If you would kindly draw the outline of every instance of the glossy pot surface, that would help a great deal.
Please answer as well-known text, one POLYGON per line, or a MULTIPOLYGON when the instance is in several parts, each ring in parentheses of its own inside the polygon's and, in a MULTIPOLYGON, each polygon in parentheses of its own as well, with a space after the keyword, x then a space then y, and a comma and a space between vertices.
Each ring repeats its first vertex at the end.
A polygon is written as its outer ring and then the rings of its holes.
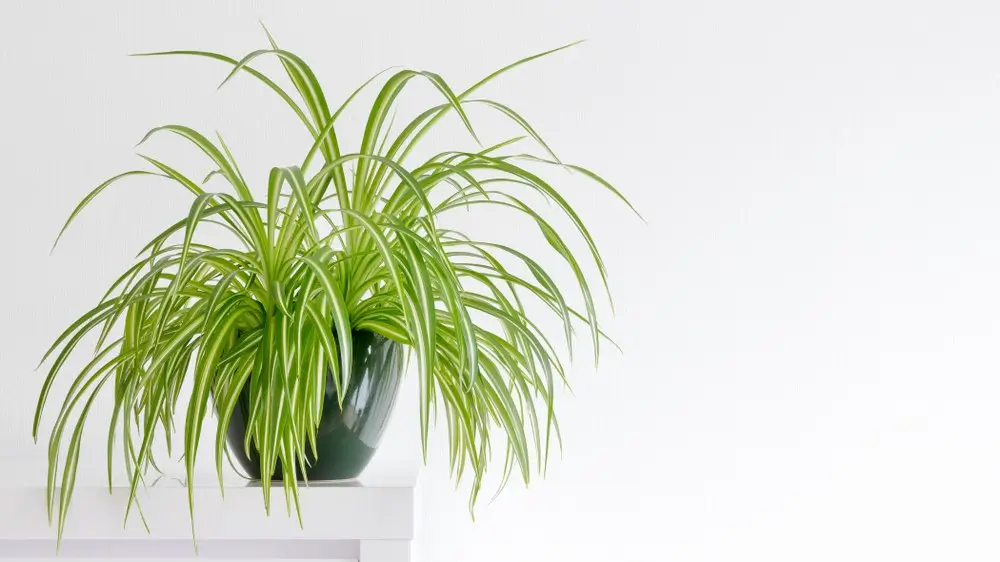
MULTIPOLYGON (((311 481, 345 480, 359 476, 373 456, 390 417, 397 396, 403 369, 402 346, 380 335, 367 331, 352 331, 353 361, 352 372, 342 408, 338 405, 332 372, 328 368, 324 404, 316 439, 318 457, 314 459, 310 447, 306 447, 307 466, 305 476, 311 481)), ((252 479, 260 479, 261 473, 258 451, 254 445, 247 452, 244 447, 250 405, 248 380, 242 391, 227 427, 227 443, 232 457, 252 479)), ((273 479, 282 480, 282 468, 279 460, 273 479)), ((296 466, 296 478, 302 480, 301 470, 296 466)))

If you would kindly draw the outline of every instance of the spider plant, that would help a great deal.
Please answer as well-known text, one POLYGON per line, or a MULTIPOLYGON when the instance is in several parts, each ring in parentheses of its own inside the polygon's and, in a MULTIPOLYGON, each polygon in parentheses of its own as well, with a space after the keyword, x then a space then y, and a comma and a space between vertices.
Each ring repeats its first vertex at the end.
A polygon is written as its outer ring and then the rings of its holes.
MULTIPOLYGON (((115 182, 128 178, 157 177, 188 191, 193 198, 188 213, 153 238, 98 302, 61 333, 41 361, 52 361, 39 395, 33 426, 36 442, 51 388, 72 353, 88 335, 97 337, 93 356, 72 380, 48 439, 47 502, 50 523, 56 512, 60 538, 72 497, 85 422, 97 397, 109 384, 114 403, 107 435, 108 487, 118 448, 131 486, 124 518, 138 502, 135 492, 154 463, 153 442, 162 438, 169 455, 174 446, 175 419, 183 407, 181 457, 185 464, 194 533, 193 472, 207 414, 216 413, 214 459, 222 486, 225 430, 240 391, 249 384, 252 406, 246 440, 260 452, 264 508, 270 510, 271 481, 276 465, 303 466, 314 447, 327 369, 331 369, 339 401, 351 380, 352 330, 369 330, 404 345, 415 359, 420 392, 419 423, 425 459, 432 408, 446 420, 453 476, 472 475, 470 506, 474 505, 498 441, 504 452, 501 489, 515 470, 525 482, 546 464, 552 440, 561 441, 553 405, 556 381, 565 382, 567 372, 556 346, 564 343, 571 358, 575 325, 586 326, 596 362, 604 333, 598 327, 593 281, 585 271, 596 268, 599 283, 607 290, 606 268, 587 227, 557 188, 536 169, 569 170, 589 179, 629 204, 611 184, 585 168, 561 162, 526 120, 510 106, 473 95, 499 75, 571 45, 522 58, 457 93, 435 72, 404 70, 388 75, 374 99, 356 152, 342 150, 337 135, 337 120, 361 91, 381 77, 376 74, 333 110, 312 70, 299 56, 278 47, 268 33, 270 46, 239 59, 204 51, 154 52, 138 56, 190 56, 220 61, 231 68, 223 83, 244 72, 281 98, 313 140, 298 165, 271 168, 259 200, 220 135, 213 140, 184 125, 158 126, 144 136, 175 135, 196 146, 211 164, 211 173, 202 183, 150 155, 139 155, 148 167, 117 174, 90 191, 70 215, 56 242, 80 211, 115 182), (550 251, 568 266, 575 280, 571 289, 556 283, 538 258, 501 242, 476 239, 438 225, 440 217, 456 210, 475 210, 499 207, 524 215, 537 226, 550 251), (518 126, 524 135, 465 151, 448 149, 416 163, 410 155, 446 115, 459 119, 473 139, 479 141, 468 112, 476 107, 497 112, 518 126), (403 128, 394 128, 390 117, 406 85, 425 80, 440 94, 440 102, 415 116, 403 128), (562 326, 557 343, 525 312, 527 298, 550 310, 562 326), (250 65, 264 57, 276 57, 299 98, 250 65), (573 226, 560 233, 523 194, 543 198, 573 226), (214 247, 204 241, 206 230, 227 232, 229 244, 214 247), (581 238, 586 252, 577 256, 565 242, 568 235, 581 238), (514 151, 515 143, 531 144, 535 153, 514 151), (208 182, 225 185, 221 190, 207 190, 208 182)), ((285 504, 298 506, 298 482, 284 478, 285 504)))

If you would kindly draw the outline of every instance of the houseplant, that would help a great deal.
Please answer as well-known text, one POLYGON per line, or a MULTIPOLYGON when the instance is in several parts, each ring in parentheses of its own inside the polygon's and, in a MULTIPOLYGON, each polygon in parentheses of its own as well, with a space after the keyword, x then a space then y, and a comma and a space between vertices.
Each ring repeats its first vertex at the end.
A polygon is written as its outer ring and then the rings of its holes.
MULTIPOLYGON (((598 327, 591 280, 585 271, 594 266, 606 291, 606 271, 593 239, 573 208, 537 169, 567 169, 594 181, 628 204, 616 188, 589 170, 560 162, 528 122, 508 106, 472 95, 497 76, 570 45, 521 59, 457 93, 435 73, 404 70, 389 75, 375 97, 356 153, 341 150, 335 127, 338 117, 377 74, 332 111, 312 70, 300 57, 279 48, 268 34, 270 46, 239 59, 202 51, 157 52, 142 56, 184 55, 221 61, 232 67, 224 82, 246 72, 280 97, 314 139, 300 165, 272 168, 258 200, 220 135, 214 140, 178 124, 156 127, 145 136, 176 134, 201 150, 214 170, 200 183, 154 157, 140 155, 149 168, 118 174, 93 189, 73 211, 56 240, 88 203, 121 178, 157 176, 187 190, 194 197, 187 215, 153 238, 99 302, 60 334, 41 361, 51 363, 40 392, 32 430, 36 441, 53 381, 86 335, 96 336, 94 355, 74 378, 50 432, 46 499, 50 521, 56 513, 60 537, 72 496, 85 421, 96 398, 106 387, 115 400, 107 438, 109 486, 118 447, 131 485, 126 519, 144 475, 154 465, 153 444, 158 437, 174 450, 175 420, 183 411, 181 453, 187 469, 189 496, 206 415, 216 414, 214 455, 221 485, 224 457, 231 452, 261 480, 265 509, 270 509, 270 481, 293 466, 296 477, 282 477, 286 500, 297 506, 298 479, 351 477, 363 468, 371 451, 346 454, 341 446, 324 447, 318 428, 328 419, 353 439, 345 417, 353 400, 382 400, 385 420, 397 387, 402 349, 414 357, 420 392, 419 424, 425 456, 432 408, 437 408, 449 427, 451 467, 459 480, 467 470, 472 478, 470 505, 475 503, 494 448, 506 451, 502 482, 516 469, 527 483, 533 468, 545 466, 552 439, 560 437, 552 402, 554 387, 567 374, 555 345, 526 312, 524 299, 533 299, 555 314, 571 356, 574 324, 586 325, 596 361, 603 334, 598 327), (575 279, 572 293, 559 286, 534 257, 499 242, 476 240, 437 224, 450 211, 493 207, 517 212, 536 224, 553 255, 565 263, 575 279), (468 111, 473 107, 499 112, 525 133, 472 151, 444 151, 418 163, 410 154, 444 116, 456 117, 478 142, 468 111), (389 117, 401 92, 412 79, 429 82, 442 99, 397 130, 389 117), (568 247, 564 235, 526 200, 524 193, 549 201, 587 248, 580 258, 568 247), (301 101, 251 65, 260 57, 277 57, 301 101), (228 232, 231 245, 211 247, 198 236, 208 228, 228 232), (518 143, 531 143, 542 156, 514 150, 518 143), (359 397, 359 381, 382 390, 359 397), (328 460, 335 468, 310 474, 328 460), (210 192, 208 183, 226 188, 210 192)), ((361 443, 374 448, 378 435, 361 443)))

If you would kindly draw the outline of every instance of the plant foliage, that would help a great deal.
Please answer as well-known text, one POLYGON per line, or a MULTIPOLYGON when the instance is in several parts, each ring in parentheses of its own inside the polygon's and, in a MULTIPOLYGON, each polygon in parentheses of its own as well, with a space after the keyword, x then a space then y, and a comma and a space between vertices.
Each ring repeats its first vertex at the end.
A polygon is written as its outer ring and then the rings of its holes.
MULTIPOLYGON (((525 312, 524 297, 536 299, 558 317, 570 353, 575 322, 587 326, 596 360, 603 333, 598 329, 592 284, 584 270, 594 265, 606 290, 606 270, 591 235, 573 208, 550 182, 527 168, 550 167, 574 170, 625 200, 615 188, 591 171, 560 162, 528 122, 508 106, 472 95, 501 74, 567 46, 517 60, 458 93, 433 72, 405 70, 389 75, 374 98, 357 152, 343 151, 335 127, 339 116, 376 75, 332 111, 312 69, 298 56, 277 46, 268 34, 270 47, 238 59, 203 51, 156 52, 140 56, 193 56, 224 62, 231 70, 224 83, 239 73, 249 74, 280 97, 310 133, 313 142, 300 165, 271 168, 263 199, 257 200, 221 136, 214 141, 189 127, 174 125, 155 127, 145 136, 176 135, 199 148, 215 170, 201 183, 163 162, 141 154, 148 168, 118 174, 93 189, 74 210, 59 236, 88 203, 119 179, 156 176, 184 188, 194 198, 186 215, 147 243, 134 265, 115 281, 101 300, 60 334, 41 361, 51 363, 38 399, 33 429, 36 441, 50 390, 67 360, 87 334, 96 337, 95 355, 74 378, 50 433, 46 499, 50 521, 56 513, 60 538, 73 490, 85 421, 97 397, 110 382, 115 404, 107 435, 108 486, 118 449, 131 484, 126 520, 149 467, 156 468, 152 445, 160 437, 171 451, 176 424, 183 428, 182 450, 189 492, 207 413, 216 412, 214 455, 221 486, 226 427, 241 389, 249 382, 251 411, 246 438, 260 453, 265 509, 270 509, 270 481, 277 465, 304 465, 315 440, 328 366, 341 401, 351 372, 352 330, 371 330, 407 346, 415 357, 420 389, 419 423, 425 456, 432 408, 446 419, 454 477, 472 473, 470 507, 479 493, 497 434, 504 450, 503 483, 516 470, 524 481, 547 462, 551 441, 560 437, 553 406, 554 387, 567 375, 554 343, 525 312), (576 278, 572 293, 557 285, 539 260, 503 243, 475 239, 437 225, 440 217, 454 210, 502 207, 527 216, 576 278), (451 113, 476 137, 467 111, 475 106, 497 111, 525 133, 474 152, 444 151, 412 164, 410 154, 440 120, 451 113), (396 132, 390 117, 405 86, 415 81, 428 82, 440 95, 440 104, 426 109, 396 132), (567 218, 588 249, 585 256, 575 255, 554 226, 526 202, 523 192, 539 194, 567 218), (250 65, 264 57, 277 57, 300 100, 250 65), (225 229, 232 243, 218 247, 202 242, 206 228, 225 229), (543 155, 510 152, 513 144, 531 137, 543 155), (212 192, 205 186, 213 180, 226 188, 212 192)), ((296 481, 284 479, 286 502, 298 506, 296 481)))

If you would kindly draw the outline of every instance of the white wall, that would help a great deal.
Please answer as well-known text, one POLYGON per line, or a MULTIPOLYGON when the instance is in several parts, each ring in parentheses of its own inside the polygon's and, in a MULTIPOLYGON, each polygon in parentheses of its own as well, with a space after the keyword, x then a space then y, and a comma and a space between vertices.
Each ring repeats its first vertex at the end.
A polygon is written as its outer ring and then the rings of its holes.
MULTIPOLYGON (((31 369, 55 331, 91 303, 152 231, 184 209, 184 196, 156 185, 121 187, 85 215, 54 258, 46 255, 54 233, 79 197, 96 182, 137 162, 130 146, 151 126, 175 121, 222 132, 255 178, 300 156, 306 141, 274 99, 246 79, 215 93, 224 69, 209 62, 127 59, 128 51, 200 47, 237 54, 262 46, 256 19, 264 19, 282 43, 309 59, 336 99, 371 73, 393 64, 433 69, 460 86, 522 54, 583 37, 591 42, 497 82, 487 93, 522 110, 566 159, 592 166, 612 178, 646 215, 646 227, 575 178, 566 184, 605 249, 619 314, 607 324, 626 354, 607 353, 597 374, 582 360, 573 371, 574 395, 559 403, 566 440, 565 457, 527 491, 515 486, 469 521, 464 494, 448 481, 445 442, 439 434, 424 479, 421 553, 426 561, 575 560, 995 560, 1000 554, 995 530, 1000 522, 1000 399, 998 329, 1000 270, 1000 11, 987 2, 680 2, 515 0, 433 2, 101 2, 5 2, 0 9, 0 156, 3 167, 3 294, 8 296, 0 329, 0 449, 17 463, 3 468, 8 479, 37 482, 46 457, 27 435, 40 375, 31 369)), ((380 456, 402 459, 415 453, 412 401, 401 409, 380 456)), ((97 437, 81 464, 81 478, 102 478, 102 444, 97 437)), ((164 140, 148 149, 200 170, 195 156, 164 140)), ((487 221, 478 226, 527 242, 527 235, 487 221)))

